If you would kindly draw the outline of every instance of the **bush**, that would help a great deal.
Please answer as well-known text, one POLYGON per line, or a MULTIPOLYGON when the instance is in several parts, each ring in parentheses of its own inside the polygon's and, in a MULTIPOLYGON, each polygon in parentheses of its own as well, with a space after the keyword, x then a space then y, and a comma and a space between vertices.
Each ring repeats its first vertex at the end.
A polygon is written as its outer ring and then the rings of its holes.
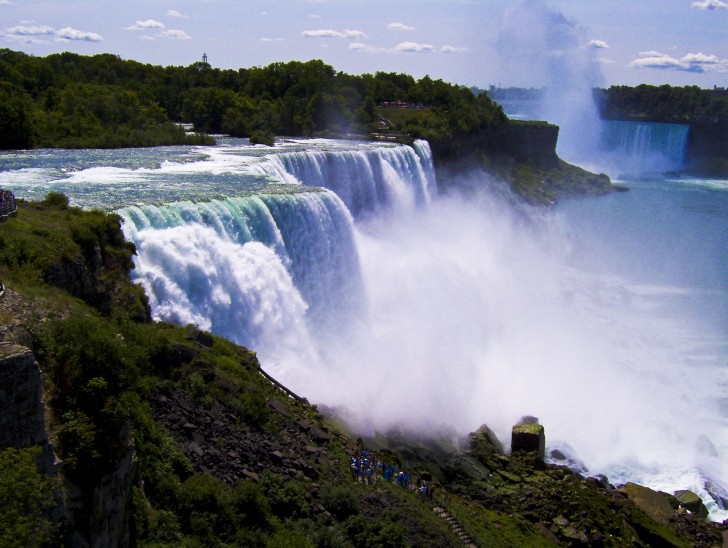
POLYGON ((325 508, 340 521, 344 521, 349 517, 359 513, 359 501, 353 486, 347 486, 325 485, 321 491, 321 501, 325 508))
POLYGON ((275 142, 275 137, 273 133, 268 131, 259 130, 255 130, 250 135, 249 139, 252 144, 261 144, 269 146, 274 146, 275 142))
POLYGON ((41 203, 43 207, 51 207, 59 209, 67 209, 69 205, 69 199, 64 193, 57 191, 50 191, 45 196, 41 203))
POLYGON ((40 447, 22 449, 8 448, 0 453, 0 518, 0 546, 11 547, 39 546, 50 541, 53 533, 53 525, 46 513, 55 505, 55 494, 59 488, 57 478, 44 475, 38 471, 35 462, 40 453, 40 447))

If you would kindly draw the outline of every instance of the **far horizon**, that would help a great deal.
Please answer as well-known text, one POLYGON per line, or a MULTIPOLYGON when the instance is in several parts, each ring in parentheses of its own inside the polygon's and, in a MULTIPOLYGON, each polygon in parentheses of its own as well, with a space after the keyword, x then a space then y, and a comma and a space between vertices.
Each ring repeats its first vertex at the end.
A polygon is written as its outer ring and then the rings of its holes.
POLYGON ((281 62, 319 59, 345 73, 399 72, 484 89, 495 87, 544 87, 554 78, 554 64, 569 65, 580 80, 591 86, 608 87, 612 85, 696 85, 705 89, 728 86, 728 60, 724 46, 728 41, 728 3, 722 0, 645 0, 638 3, 629 1, 525 0, 519 3, 505 0, 431 0, 425 3, 408 0, 374 0, 363 5, 346 0, 285 0, 274 3, 262 0, 240 3, 229 0, 214 0, 198 3, 164 0, 151 4, 137 0, 120 3, 91 4, 77 0, 27 0, 0 0, 0 13, 5 24, 0 30, 0 46, 38 56, 68 51, 85 55, 108 53, 127 59, 162 66, 187 66, 206 58, 213 67, 232 70, 281 62))

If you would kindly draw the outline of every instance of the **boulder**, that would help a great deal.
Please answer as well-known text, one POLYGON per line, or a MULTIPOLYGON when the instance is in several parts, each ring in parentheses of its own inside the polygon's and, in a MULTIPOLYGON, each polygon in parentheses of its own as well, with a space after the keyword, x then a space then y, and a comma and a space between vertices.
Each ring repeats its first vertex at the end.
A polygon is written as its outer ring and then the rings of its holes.
POLYGON ((520 451, 526 452, 535 453, 542 462, 544 460, 545 452, 545 436, 544 427, 538 423, 538 420, 532 417, 526 417, 514 426, 512 430, 511 450, 513 454, 520 451))
POLYGON ((700 497, 691 491, 687 490, 679 490, 674 493, 674 495, 681 504, 679 505, 693 513, 703 518, 708 518, 708 511, 700 497))
POLYGON ((478 430, 470 435, 470 452, 472 456, 482 463, 486 463, 493 456, 503 453, 503 447, 496 435, 487 425, 482 425, 478 430))
POLYGON ((637 505, 641 510, 660 523, 667 524, 670 518, 675 515, 675 511, 679 504, 676 498, 667 493, 653 490, 637 484, 630 482, 618 489, 637 505))

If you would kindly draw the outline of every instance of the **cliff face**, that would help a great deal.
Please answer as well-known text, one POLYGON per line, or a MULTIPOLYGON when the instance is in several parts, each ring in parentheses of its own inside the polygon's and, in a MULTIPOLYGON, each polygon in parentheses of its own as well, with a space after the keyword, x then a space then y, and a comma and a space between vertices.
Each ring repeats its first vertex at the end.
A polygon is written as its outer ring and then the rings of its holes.
POLYGON ((486 130, 472 135, 433 145, 433 152, 436 161, 447 162, 466 160, 475 153, 480 153, 491 156, 510 157, 513 161, 545 168, 552 168, 557 166, 559 161, 556 151, 559 130, 558 126, 545 123, 518 123, 512 122, 508 126, 486 130))
POLYGON ((531 204, 551 204, 563 197, 593 194, 604 194, 614 190, 609 177, 603 174, 595 174, 561 160, 556 153, 559 130, 558 126, 542 122, 511 122, 508 126, 491 129, 445 143, 437 143, 432 146, 434 160, 438 169, 438 179, 443 188, 457 188, 468 191, 473 189, 473 182, 493 179, 506 182, 514 193, 531 204), (486 177, 468 177, 474 171, 486 172, 486 177))
POLYGON ((30 349, 15 344, 2 342, 0 346, 0 400, 0 448, 14 447, 19 449, 38 445, 42 447, 40 467, 44 473, 51 474, 55 472, 54 455, 46 427, 45 407, 43 401, 40 369, 30 349))
POLYGON ((701 176, 728 178, 728 124, 707 123, 691 123, 688 141, 688 159, 689 171, 701 176))

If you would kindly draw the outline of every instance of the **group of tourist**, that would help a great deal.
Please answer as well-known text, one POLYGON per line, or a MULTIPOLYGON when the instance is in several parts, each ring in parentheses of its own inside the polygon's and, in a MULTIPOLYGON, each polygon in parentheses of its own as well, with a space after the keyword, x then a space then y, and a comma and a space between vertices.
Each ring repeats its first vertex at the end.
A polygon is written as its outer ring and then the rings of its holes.
POLYGON ((11 190, 0 190, 0 214, 5 214, 11 212, 15 210, 15 198, 11 190))
POLYGON ((368 485, 373 485, 377 480, 377 476, 381 477, 383 481, 396 484, 403 488, 415 490, 418 495, 424 498, 432 498, 434 494, 435 488, 434 483, 419 476, 416 479, 414 485, 411 482, 411 477, 409 473, 403 470, 397 468, 394 464, 381 461, 370 451, 361 448, 355 455, 351 457, 350 464, 351 473, 354 481, 368 485))

